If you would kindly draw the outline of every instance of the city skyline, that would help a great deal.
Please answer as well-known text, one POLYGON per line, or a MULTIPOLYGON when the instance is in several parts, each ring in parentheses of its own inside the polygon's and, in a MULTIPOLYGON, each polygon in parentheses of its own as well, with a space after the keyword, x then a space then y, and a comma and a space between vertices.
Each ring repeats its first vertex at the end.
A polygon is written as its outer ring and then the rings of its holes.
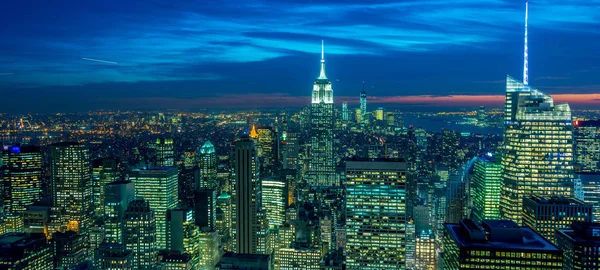
MULTIPOLYGON (((0 92, 10 99, 17 99, 25 93, 39 98, 25 106, 20 103, 8 103, 4 112, 34 111, 38 112, 134 109, 261 108, 280 106, 304 106, 309 102, 310 82, 318 71, 319 43, 324 38, 327 52, 328 73, 336 89, 336 106, 346 101, 354 107, 365 80, 370 104, 478 106, 501 106, 505 74, 521 79, 522 69, 523 1, 444 1, 388 1, 372 4, 349 1, 342 3, 327 1, 316 3, 277 2, 266 3, 249 1, 210 6, 203 3, 150 3, 143 5, 135 1, 120 5, 94 1, 79 5, 66 1, 53 7, 38 3, 43 8, 25 11, 24 4, 11 3, 7 17, 17 23, 13 28, 0 31, 6 42, 0 65, 0 92), (140 17, 134 19, 126 15, 134 10, 140 17)), ((576 108, 598 104, 600 88, 597 47, 593 46, 600 38, 594 29, 599 23, 597 1, 532 1, 530 19, 530 83, 556 98, 557 102, 568 102, 576 108)))

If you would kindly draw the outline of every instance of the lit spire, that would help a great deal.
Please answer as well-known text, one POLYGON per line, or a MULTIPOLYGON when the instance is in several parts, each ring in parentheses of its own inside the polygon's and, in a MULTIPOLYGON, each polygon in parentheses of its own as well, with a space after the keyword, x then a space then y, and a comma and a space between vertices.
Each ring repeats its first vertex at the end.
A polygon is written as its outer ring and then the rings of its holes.
POLYGON ((526 3, 525 25, 524 49, 524 60, 523 81, 524 85, 528 85, 528 0, 526 3))
POLYGON ((249 135, 250 138, 258 138, 258 134, 255 128, 255 125, 252 125, 252 127, 251 131, 249 135))
POLYGON ((324 41, 322 40, 321 61, 320 75, 318 79, 327 79, 326 75, 325 74, 325 68, 324 51, 324 41))

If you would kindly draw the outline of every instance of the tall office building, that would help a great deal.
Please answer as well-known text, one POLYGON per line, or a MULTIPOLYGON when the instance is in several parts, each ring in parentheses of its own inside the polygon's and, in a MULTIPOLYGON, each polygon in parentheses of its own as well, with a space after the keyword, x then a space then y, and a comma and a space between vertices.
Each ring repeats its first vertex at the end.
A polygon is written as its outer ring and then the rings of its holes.
POLYGON ((347 102, 343 102, 342 105, 342 121, 346 122, 349 121, 349 117, 348 104, 347 102))
POLYGON ((194 206, 194 214, 195 224, 201 229, 205 231, 214 231, 217 227, 217 195, 215 190, 211 189, 201 189, 196 192, 196 200, 194 206))
POLYGON ((191 257, 190 261, 194 268, 194 269, 198 269, 201 256, 203 255, 200 250, 200 229, 194 222, 194 214, 192 209, 172 209, 167 211, 167 249, 171 251, 177 251, 183 253, 189 254, 191 257))
POLYGON ((198 187, 205 188, 217 188, 217 160, 215 148, 213 144, 209 141, 206 141, 200 149, 197 155, 199 159, 198 165, 200 169, 200 183, 198 183, 198 187))
POLYGON ((52 196, 53 206, 58 207, 62 213, 62 223, 67 225, 68 229, 76 231, 84 235, 87 229, 91 226, 91 219, 93 214, 92 201, 92 182, 90 156, 89 148, 85 145, 77 143, 67 143, 54 144, 50 146, 50 163, 52 196))
MULTIPOLYGON (((286 130, 283 130, 281 138, 281 160, 283 169, 296 169, 298 164, 299 148, 298 133, 294 132, 290 132, 286 130)), ((286 120, 283 120, 285 124, 286 120)))
POLYGON ((220 241, 223 245, 223 249, 226 251, 232 251, 231 246, 231 238, 233 229, 232 226, 233 225, 232 220, 232 199, 230 195, 226 193, 222 193, 217 199, 216 216, 216 228, 218 232, 220 237, 220 241))
POLYGON ((592 216, 592 206, 578 199, 570 197, 543 197, 535 195, 523 198, 523 225, 528 226, 552 242, 554 241, 555 231, 559 229, 568 228, 574 222, 591 222, 592 216))
POLYGON ((384 111, 383 107, 378 107, 376 111, 375 112, 375 119, 378 121, 383 121, 384 119, 384 111))
POLYGON ((364 81, 363 84, 363 89, 360 94, 360 117, 361 121, 358 122, 362 123, 366 122, 367 106, 367 96, 366 92, 364 88, 364 81))
POLYGON ((27 235, 23 233, 8 233, 0 236, 0 268, 5 269, 24 269, 47 270, 55 269, 53 266, 53 259, 51 247, 47 242, 46 237, 42 234, 35 234, 27 235))
POLYGON ((441 164, 447 167, 452 171, 456 169, 462 165, 459 158, 458 154, 458 150, 460 145, 460 134, 454 130, 442 129, 442 135, 441 164))
POLYGON ((174 145, 173 139, 169 138, 157 138, 156 143, 156 152, 157 158, 156 165, 159 167, 170 167, 175 166, 174 157, 175 156, 174 145))
POLYGON ((562 269, 562 251, 550 242, 530 228, 526 227, 520 227, 515 223, 509 220, 485 220, 481 226, 471 220, 463 220, 458 224, 445 224, 446 232, 444 238, 443 268, 449 270, 474 269, 514 269, 533 270, 562 269))
POLYGON ((199 239, 199 247, 201 256, 199 262, 199 269, 205 269, 210 270, 215 269, 215 265, 219 262, 221 254, 221 243, 219 234, 216 230, 210 231, 204 231, 206 230, 200 232, 199 239))
POLYGON ((129 203, 135 199, 134 183, 130 181, 121 180, 112 182, 105 185, 103 202, 105 231, 105 237, 104 241, 108 243, 118 243, 123 244, 123 231, 122 222, 129 203))
POLYGON ((311 130, 310 128, 311 141, 310 156, 308 176, 308 184, 311 186, 333 186, 338 185, 335 173, 335 158, 333 148, 333 92, 331 83, 325 74, 325 68, 324 51, 322 46, 321 68, 319 77, 315 81, 312 93, 312 101, 310 109, 311 130))
POLYGON ((57 232, 53 234, 52 239, 54 255, 55 267, 59 269, 72 269, 83 263, 87 257, 87 251, 84 240, 84 237, 73 231, 69 231, 65 232, 57 232))
POLYGON ((595 270, 600 268, 600 261, 598 260, 600 247, 600 224, 596 223, 582 222, 576 222, 571 225, 570 228, 566 228, 557 230, 555 236, 555 244, 564 252, 563 257, 563 269, 595 270))
POLYGON ((127 249, 133 251, 133 269, 140 270, 149 269, 153 266, 157 259, 158 248, 156 230, 157 230, 155 214, 147 200, 135 200, 130 203, 125 213, 124 224, 124 238, 127 249))
POLYGON ((244 136, 235 143, 235 194, 234 198, 235 208, 235 226, 236 252, 246 254, 256 254, 258 246, 258 230, 259 226, 258 213, 260 210, 260 180, 258 155, 253 141, 248 137, 244 136))
POLYGON ((42 160, 40 147, 34 146, 23 146, 17 145, 9 147, 4 153, 6 161, 5 174, 3 178, 4 202, 4 213, 8 215, 15 215, 20 216, 25 211, 26 207, 40 200, 42 192, 42 182, 41 178, 42 170, 42 160))
POLYGON ((273 270, 273 258, 271 255, 253 254, 241 254, 229 252, 226 252, 221 259, 217 265, 216 269, 221 270, 237 270, 241 269, 248 270, 273 270))
POLYGON ((573 196, 573 140, 571 112, 568 104, 555 104, 551 97, 528 85, 527 68, 527 50, 525 56, 524 82, 522 83, 509 76, 507 78, 505 107, 504 112, 504 143, 505 147, 502 160, 503 170, 503 182, 501 194, 501 214, 504 219, 510 219, 521 224, 522 198, 532 194, 544 196, 573 196))
POLYGON ((161 250, 158 255, 158 261, 154 269, 177 270, 191 270, 198 269, 193 262, 193 257, 189 254, 178 251, 166 250, 161 250))
POLYGON ((102 217, 104 214, 104 197, 105 185, 112 182, 119 180, 119 175, 117 167, 117 160, 112 158, 106 158, 104 159, 97 159, 92 162, 92 197, 95 217, 102 217))
POLYGON ((346 228, 347 232, 346 239, 346 262, 348 269, 396 269, 405 267, 406 215, 406 163, 395 160, 374 160, 370 161, 348 160, 346 164, 346 177, 345 181, 346 193, 345 205, 346 209, 346 228))
POLYGON ((593 217, 593 222, 600 222, 600 173, 593 173, 587 174, 579 174, 583 188, 584 198, 583 200, 587 203, 592 205, 593 217))
POLYGON ((279 158, 278 160, 279 152, 278 148, 279 144, 279 138, 277 132, 273 127, 267 126, 257 126, 255 129, 257 136, 255 140, 255 145, 260 162, 261 168, 261 175, 265 177, 271 176, 275 174, 279 167, 279 158))
POLYGON ((470 195, 472 202, 472 219, 477 222, 480 222, 485 219, 500 219, 500 211, 498 207, 500 200, 500 191, 502 179, 502 169, 501 160, 491 155, 486 155, 476 159, 474 166, 474 172, 470 186, 470 195))
POLYGON ((600 120, 594 120, 584 121, 576 120, 573 127, 575 150, 575 171, 578 173, 591 173, 600 172, 600 120))
POLYGON ((166 237, 167 227, 167 210, 176 208, 178 203, 178 170, 174 167, 162 167, 160 168, 151 168, 149 169, 143 168, 130 171, 130 180, 134 182, 136 196, 141 197, 147 201, 154 212, 156 217, 156 229, 157 245, 159 249, 163 249, 167 248, 167 241, 166 237))
POLYGON ((438 257, 436 249, 436 238, 432 230, 427 231, 422 231, 416 235, 415 244, 415 261, 416 269, 430 270, 434 270, 438 269, 437 264, 437 259, 438 257))
POLYGON ((276 177, 272 177, 261 180, 262 198, 262 205, 266 213, 266 217, 271 228, 277 228, 283 224, 285 220, 285 209, 287 205, 288 194, 287 189, 286 180, 276 177))
POLYGON ((362 123, 363 119, 362 112, 360 108, 356 108, 355 111, 355 119, 356 123, 362 123))

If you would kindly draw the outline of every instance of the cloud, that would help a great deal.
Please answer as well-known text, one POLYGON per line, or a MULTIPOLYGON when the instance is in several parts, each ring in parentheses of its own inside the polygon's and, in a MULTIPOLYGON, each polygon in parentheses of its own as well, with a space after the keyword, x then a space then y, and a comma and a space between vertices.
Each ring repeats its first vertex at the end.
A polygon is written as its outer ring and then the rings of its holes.
MULTIPOLYGON (((301 54, 319 54, 319 39, 325 39, 328 55, 387 55, 396 52, 436 52, 454 48, 484 50, 496 43, 502 43, 513 31, 521 31, 523 18, 523 5, 510 1, 493 0, 487 1, 472 0, 380 1, 375 2, 357 1, 241 1, 224 0, 217 5, 206 1, 114 1, 81 1, 66 0, 59 3, 14 1, 9 4, 11 14, 5 14, 15 27, 1 30, 0 67, 23 74, 0 86, 9 87, 26 84, 31 86, 72 85, 110 81, 121 82, 184 79, 189 78, 169 71, 192 65, 210 65, 216 63, 248 63, 301 54), (77 61, 87 55, 116 62, 125 67, 110 69, 86 65, 77 61)), ((562 1, 540 1, 531 4, 531 26, 538 29, 584 32, 594 31, 600 23, 600 4, 598 0, 562 1)))

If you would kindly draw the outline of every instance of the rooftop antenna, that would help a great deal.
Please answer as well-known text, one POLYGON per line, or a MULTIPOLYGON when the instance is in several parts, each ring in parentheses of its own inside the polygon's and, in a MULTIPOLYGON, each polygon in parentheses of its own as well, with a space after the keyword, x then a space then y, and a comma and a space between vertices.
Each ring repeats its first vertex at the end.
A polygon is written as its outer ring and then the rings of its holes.
POLYGON ((528 85, 528 0, 526 3, 525 25, 524 48, 524 60, 523 81, 524 85, 528 85))

